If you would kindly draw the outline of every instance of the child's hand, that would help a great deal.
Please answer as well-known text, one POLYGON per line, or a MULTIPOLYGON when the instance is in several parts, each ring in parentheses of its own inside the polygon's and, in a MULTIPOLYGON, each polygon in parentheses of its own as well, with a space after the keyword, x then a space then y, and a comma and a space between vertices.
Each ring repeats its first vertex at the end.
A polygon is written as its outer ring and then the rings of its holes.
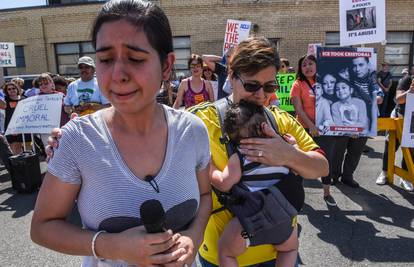
POLYGON ((296 139, 291 135, 290 134, 286 134, 282 136, 289 144, 293 145, 297 145, 296 139))

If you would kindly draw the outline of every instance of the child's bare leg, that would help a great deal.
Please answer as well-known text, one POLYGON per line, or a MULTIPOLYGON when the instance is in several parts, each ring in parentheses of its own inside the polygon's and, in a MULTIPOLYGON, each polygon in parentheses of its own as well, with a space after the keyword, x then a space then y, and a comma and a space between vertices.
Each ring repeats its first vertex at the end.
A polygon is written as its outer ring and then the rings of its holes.
POLYGON ((275 246, 278 253, 276 261, 276 267, 294 267, 297 261, 298 249, 299 244, 298 239, 297 227, 296 225, 290 237, 286 241, 281 244, 275 246))
POLYGON ((238 219, 234 217, 227 225, 224 230, 219 240, 218 246, 219 252, 219 266, 223 266, 228 267, 238 266, 237 262, 236 257, 242 254, 246 249, 246 243, 245 239, 240 235, 243 229, 238 219))

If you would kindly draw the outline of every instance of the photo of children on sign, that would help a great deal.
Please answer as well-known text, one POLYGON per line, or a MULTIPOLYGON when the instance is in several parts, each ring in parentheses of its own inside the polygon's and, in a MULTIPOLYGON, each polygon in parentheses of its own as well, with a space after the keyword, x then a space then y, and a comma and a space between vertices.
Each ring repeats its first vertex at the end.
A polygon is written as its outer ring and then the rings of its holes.
POLYGON ((368 7, 366 8, 354 9, 346 11, 347 21, 346 26, 347 24, 347 31, 359 30, 366 29, 376 28, 376 7, 368 7))
POLYGON ((377 107, 376 100, 379 87, 376 81, 376 68, 377 58, 373 48, 317 47, 317 79, 314 89, 316 100, 316 125, 319 129, 322 135, 374 136, 376 136, 377 112, 377 107))

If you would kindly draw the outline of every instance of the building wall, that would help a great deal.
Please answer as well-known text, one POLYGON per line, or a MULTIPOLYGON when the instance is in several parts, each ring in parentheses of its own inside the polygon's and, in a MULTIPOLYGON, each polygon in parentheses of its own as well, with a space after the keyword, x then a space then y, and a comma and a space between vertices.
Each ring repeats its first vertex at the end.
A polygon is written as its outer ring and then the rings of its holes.
MULTIPOLYGON (((191 52, 201 54, 221 54, 226 20, 230 18, 235 19, 248 20, 259 26, 255 34, 278 39, 281 56, 286 57, 291 61, 291 65, 295 66, 299 57, 306 53, 308 43, 325 43, 325 33, 331 31, 339 31, 339 13, 338 0, 323 1, 299 0, 262 0, 258 1, 248 0, 161 0, 157 1, 165 11, 170 20, 174 36, 191 36, 191 52)), ((61 7, 42 7, 0 12, 1 26, 0 31, 1 41, 13 42, 17 45, 23 45, 25 50, 26 72, 21 74, 33 74, 47 71, 56 72, 56 64, 54 43, 86 41, 90 40, 89 34, 93 20, 101 4, 90 4, 88 5, 76 5, 61 7)), ((412 10, 412 0, 393 0, 387 1, 387 31, 414 31, 414 18, 412 10)), ((365 46, 372 46, 378 49, 379 55, 378 63, 382 61, 384 49, 380 44, 365 46)))

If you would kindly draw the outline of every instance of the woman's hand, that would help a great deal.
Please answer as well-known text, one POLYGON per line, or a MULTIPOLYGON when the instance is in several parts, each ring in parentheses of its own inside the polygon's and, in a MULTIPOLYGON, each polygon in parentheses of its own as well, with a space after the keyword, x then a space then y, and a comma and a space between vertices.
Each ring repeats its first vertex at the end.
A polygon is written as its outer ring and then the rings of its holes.
POLYGON ((185 253, 183 254, 175 261, 165 264, 165 267, 174 267, 191 266, 195 259, 197 251, 197 249, 194 244, 193 238, 190 232, 188 231, 183 231, 180 236, 176 242, 176 245, 169 250, 170 253, 173 253, 173 251, 183 249, 185 250, 185 253))
MULTIPOLYGON (((258 162, 268 165, 273 166, 277 166, 288 165, 287 163, 289 160, 292 151, 295 150, 294 146, 286 142, 283 138, 276 134, 272 128, 268 124, 264 124, 262 128, 265 135, 272 138, 247 138, 241 140, 240 150, 242 154, 246 155, 246 158, 251 161, 258 162)), ((285 137, 289 139, 289 137, 285 137)))
MULTIPOLYGON (((48 144, 45 149, 46 154, 47 156, 46 161, 49 162, 49 160, 53 157, 54 151, 54 149, 57 149, 59 145, 59 140, 62 136, 62 132, 61 128, 54 128, 51 133, 51 134, 48 139, 48 144)), ((78 117, 78 114, 77 113, 73 113, 70 115, 70 119, 74 119, 74 118, 78 117)))
POLYGON ((46 161, 49 162, 49 160, 53 157, 54 151, 54 149, 57 149, 59 145, 59 140, 62 136, 62 132, 60 128, 54 128, 51 133, 51 134, 48 139, 48 144, 45 149, 45 151, 47 155, 46 161))
POLYGON ((170 230, 162 233, 148 234, 143 226, 135 227, 124 231, 118 234, 117 240, 119 244, 119 248, 117 258, 121 259, 129 263, 138 265, 139 266, 151 266, 166 265, 171 262, 175 262, 179 260, 188 253, 185 246, 178 246, 178 244, 183 243, 182 238, 180 234, 175 234, 170 230))
POLYGON ((319 131, 317 127, 313 124, 309 127, 309 130, 312 137, 316 137, 319 136, 319 131))

